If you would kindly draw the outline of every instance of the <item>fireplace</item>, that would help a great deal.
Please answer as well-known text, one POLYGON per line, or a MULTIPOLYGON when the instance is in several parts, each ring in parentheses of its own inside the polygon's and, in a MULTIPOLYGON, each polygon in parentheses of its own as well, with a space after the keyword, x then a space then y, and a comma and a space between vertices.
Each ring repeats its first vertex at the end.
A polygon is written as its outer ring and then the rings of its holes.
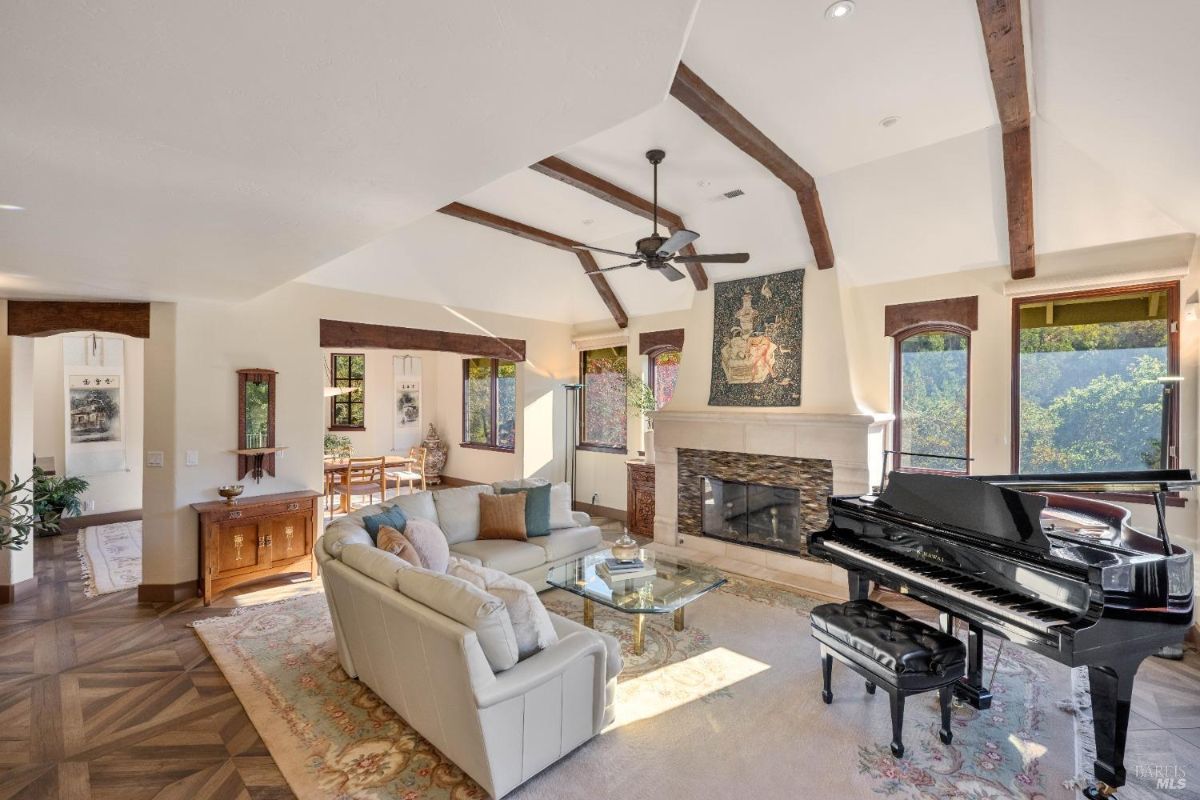
POLYGON ((703 476, 702 481, 702 535, 736 543, 796 554, 804 554, 807 539, 800 523, 801 511, 801 493, 797 488, 750 482, 726 480, 713 476, 703 476))

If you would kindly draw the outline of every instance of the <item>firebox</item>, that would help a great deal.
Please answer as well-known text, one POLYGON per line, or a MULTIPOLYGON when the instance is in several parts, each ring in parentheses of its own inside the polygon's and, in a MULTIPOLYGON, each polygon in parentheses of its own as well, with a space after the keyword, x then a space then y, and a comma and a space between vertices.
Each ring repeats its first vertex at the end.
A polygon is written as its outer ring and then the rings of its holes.
POLYGON ((702 535, 736 543, 796 554, 807 554, 807 537, 800 524, 800 493, 798 489, 765 484, 727 480, 705 475, 702 480, 702 535))

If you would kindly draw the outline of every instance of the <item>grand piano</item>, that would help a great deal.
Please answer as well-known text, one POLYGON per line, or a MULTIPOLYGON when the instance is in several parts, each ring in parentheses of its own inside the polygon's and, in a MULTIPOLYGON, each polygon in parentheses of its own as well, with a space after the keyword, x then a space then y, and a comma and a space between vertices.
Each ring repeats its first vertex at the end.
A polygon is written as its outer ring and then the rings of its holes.
POLYGON ((1030 649, 1068 666, 1088 666, 1096 740, 1095 783, 1083 792, 1090 798, 1106 798, 1125 783, 1124 755, 1133 683, 1138 667, 1147 656, 1181 646, 1193 616, 1193 554, 1169 541, 1163 493, 1195 486, 1195 477, 1188 469, 1127 472, 954 477, 935 474, 893 472, 879 495, 830 498, 830 527, 810 535, 809 552, 847 569, 850 599, 866 598, 872 581, 939 609, 942 628, 952 632, 956 618, 967 625, 969 669, 955 690, 956 697, 978 708, 988 708, 992 698, 984 683, 983 640, 986 633, 1030 649), (1089 496, 1089 492, 1152 492, 1158 512, 1158 530, 1153 534, 1135 528, 1126 508, 1089 496))

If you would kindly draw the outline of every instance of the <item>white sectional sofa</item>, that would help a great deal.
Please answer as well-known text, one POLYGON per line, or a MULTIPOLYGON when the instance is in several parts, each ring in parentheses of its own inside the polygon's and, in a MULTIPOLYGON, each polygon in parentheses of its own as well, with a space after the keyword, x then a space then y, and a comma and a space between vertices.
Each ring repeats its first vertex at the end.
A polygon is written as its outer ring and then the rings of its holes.
MULTIPOLYGON (((497 639, 513 633, 505 610, 502 626, 496 624, 496 598, 451 576, 416 568, 374 545, 359 520, 394 500, 331 523, 315 548, 334 627, 339 661, 346 672, 371 688, 407 722, 495 798, 502 797, 594 736, 613 720, 616 680, 622 666, 618 641, 553 613, 548 614, 558 640, 504 670, 493 667, 497 639)), ((600 546, 600 531, 582 514, 577 527, 553 532, 544 544, 513 541, 481 542, 469 537, 471 497, 475 507, 475 531, 478 527, 478 493, 493 491, 492 486, 438 491, 402 497, 405 512, 449 526, 451 555, 507 571, 543 588, 547 565, 600 546)))
POLYGON ((379 504, 364 507, 329 524, 326 529, 327 536, 348 527, 363 531, 362 518, 380 513, 385 507, 398 506, 406 516, 426 519, 438 525, 446 536, 452 555, 511 574, 528 582, 538 591, 548 589, 545 579, 548 568, 585 554, 603 549, 601 531, 584 512, 573 512, 576 527, 553 530, 548 536, 532 537, 528 541, 500 540, 479 540, 479 494, 496 494, 501 488, 539 485, 546 482, 535 479, 522 480, 400 495, 379 504))

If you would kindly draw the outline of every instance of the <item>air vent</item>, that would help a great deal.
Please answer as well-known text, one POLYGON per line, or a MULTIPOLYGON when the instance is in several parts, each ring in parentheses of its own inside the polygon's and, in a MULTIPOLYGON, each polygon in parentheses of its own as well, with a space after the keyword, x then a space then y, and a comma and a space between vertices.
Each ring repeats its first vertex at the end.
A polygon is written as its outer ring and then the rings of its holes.
POLYGON ((741 196, 745 194, 743 190, 739 189, 735 189, 724 193, 724 196, 729 199, 732 199, 741 196))

